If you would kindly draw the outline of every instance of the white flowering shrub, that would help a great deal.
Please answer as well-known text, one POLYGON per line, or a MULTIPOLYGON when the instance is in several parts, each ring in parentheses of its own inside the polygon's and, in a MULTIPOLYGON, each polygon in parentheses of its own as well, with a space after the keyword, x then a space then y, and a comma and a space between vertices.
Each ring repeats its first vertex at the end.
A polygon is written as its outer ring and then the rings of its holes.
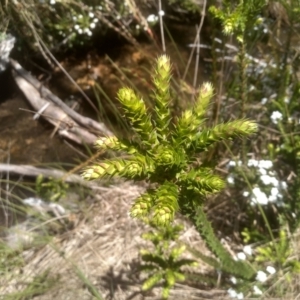
MULTIPOLYGON (((248 261, 258 273, 251 283, 236 277, 230 279, 229 297, 239 299, 256 297, 263 299, 281 297, 285 298, 288 290, 295 294, 299 269, 299 244, 300 196, 300 120, 299 57, 292 43, 294 26, 299 26, 299 5, 294 1, 286 2, 280 1, 257 1, 236 1, 236 5, 223 0, 221 5, 209 9, 222 25, 224 35, 221 40, 217 34, 212 47, 214 67, 222 60, 222 66, 217 71, 223 70, 230 67, 235 70, 235 74, 230 73, 229 80, 221 81, 226 87, 226 95, 216 104, 219 113, 216 119, 225 119, 236 115, 253 118, 260 124, 256 142, 243 143, 243 155, 235 156, 241 144, 237 145, 236 151, 230 153, 231 160, 226 166, 228 190, 222 201, 226 198, 232 206, 228 214, 232 219, 228 218, 223 223, 237 227, 236 233, 243 240, 246 250, 234 254, 237 260, 248 261), (252 13, 249 19, 246 13, 255 7, 257 12, 261 4, 269 14, 252 13), (236 43, 230 42, 234 36, 236 43), (255 243, 250 250, 250 243, 255 243)), ((217 80, 222 80, 221 76, 216 76, 217 80)))
POLYGON ((276 277, 276 272, 277 272, 276 268, 269 264, 264 267, 261 265, 257 265, 255 266, 254 261, 255 259, 253 255, 253 251, 252 246, 248 245, 244 246, 243 250, 236 255, 235 259, 238 260, 247 261, 258 269, 256 273, 255 277, 252 282, 248 282, 243 279, 232 276, 229 279, 231 287, 227 291, 229 297, 233 299, 239 299, 250 298, 255 298, 262 295, 266 289, 270 281, 274 281, 276 277))
MULTIPOLYGON (((263 205, 274 204, 277 206, 284 206, 283 198, 285 193, 287 189, 287 185, 286 181, 280 180, 278 175, 274 168, 273 164, 271 160, 263 160, 249 159, 246 163, 247 172, 248 178, 252 179, 251 180, 251 186, 243 185, 243 190, 241 190, 243 196, 250 205, 254 206, 258 204, 263 205)), ((243 170, 243 166, 241 161, 236 162, 236 161, 231 160, 227 165, 229 173, 227 180, 229 184, 234 185, 237 179, 237 178, 241 178, 240 174, 243 170)))
POLYGON ((3 6, 0 10, 0 32, 13 31, 18 41, 20 38, 32 49, 37 50, 38 35, 51 49, 56 50, 77 46, 88 46, 93 37, 100 37, 105 35, 108 30, 115 31, 125 39, 133 43, 135 42, 134 36, 139 33, 144 32, 149 33, 150 27, 156 24, 158 16, 154 15, 144 16, 141 14, 140 9, 134 1, 114 0, 116 1, 102 0, 96 1, 90 0, 70 1, 48 0, 23 0, 21 1, 9 1, 7 5, 3 6), (19 14, 20 9, 24 12, 19 14), (4 23, 5 19, 9 23, 4 23))
POLYGON ((289 245, 287 234, 282 230, 279 234, 279 238, 278 242, 272 242, 266 245, 253 249, 251 245, 246 245, 242 250, 236 254, 235 258, 238 262, 239 260, 250 263, 257 271, 255 277, 250 281, 232 276, 229 279, 230 288, 227 291, 229 297, 234 299, 255 298, 262 296, 266 296, 270 286, 274 286, 279 278, 287 281, 291 279, 287 274, 300 273, 300 262, 296 259, 290 257, 292 251, 289 245), (280 271, 277 271, 279 267, 280 271))

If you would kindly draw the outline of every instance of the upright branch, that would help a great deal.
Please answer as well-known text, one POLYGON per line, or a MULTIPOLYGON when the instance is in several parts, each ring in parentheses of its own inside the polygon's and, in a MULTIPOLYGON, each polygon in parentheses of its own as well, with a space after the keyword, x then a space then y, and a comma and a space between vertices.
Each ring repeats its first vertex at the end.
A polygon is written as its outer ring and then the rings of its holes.
POLYGON ((155 86, 154 94, 155 106, 156 120, 155 118, 156 128, 158 133, 158 137, 161 142, 166 141, 169 133, 169 124, 171 120, 171 115, 169 107, 171 100, 170 89, 171 69, 171 65, 167 55, 163 55, 157 59, 157 66, 153 78, 153 82, 155 86))

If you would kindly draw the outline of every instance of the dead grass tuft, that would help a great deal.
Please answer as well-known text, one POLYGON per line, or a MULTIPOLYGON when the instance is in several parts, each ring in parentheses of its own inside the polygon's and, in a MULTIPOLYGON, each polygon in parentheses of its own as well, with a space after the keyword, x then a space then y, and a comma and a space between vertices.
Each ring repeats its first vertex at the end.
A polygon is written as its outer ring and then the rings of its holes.
MULTIPOLYGON (((41 274, 48 272, 49 276, 57 279, 46 292, 34 298, 44 300, 51 299, 63 300, 74 299, 101 299, 99 294, 106 299, 159 299, 161 289, 157 288, 150 292, 142 294, 140 290, 142 279, 138 268, 140 263, 138 254, 140 248, 148 246, 140 235, 146 230, 145 226, 136 220, 131 219, 128 214, 132 201, 144 191, 144 187, 127 182, 103 189, 98 193, 88 211, 83 214, 77 216, 78 222, 74 229, 54 238, 45 246, 38 248, 32 248, 19 254, 24 260, 24 266, 15 268, 5 275, 0 281, 0 295, 5 295, 6 299, 13 295, 20 294, 41 274)), ((205 299, 214 298, 212 292, 205 291, 182 284, 177 286, 171 294, 171 299, 205 299)), ((192 247, 205 254, 210 254, 195 229, 185 221, 182 221, 186 229, 181 239, 192 247)), ((213 272, 211 268, 202 263, 196 271, 203 274, 213 272)), ((215 291, 215 296, 220 297, 223 291, 215 291)))

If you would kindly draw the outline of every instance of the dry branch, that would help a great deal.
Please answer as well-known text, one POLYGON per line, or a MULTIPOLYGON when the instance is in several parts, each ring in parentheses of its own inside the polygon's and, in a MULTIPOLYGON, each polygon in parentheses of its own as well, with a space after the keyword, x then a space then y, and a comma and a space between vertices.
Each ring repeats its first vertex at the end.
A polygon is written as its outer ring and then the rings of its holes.
POLYGON ((99 184, 98 183, 88 182, 82 179, 79 175, 73 174, 69 174, 69 175, 65 172, 60 170, 54 169, 39 168, 28 165, 20 165, 4 164, 0 164, 0 173, 2 172, 20 175, 34 177, 41 175, 48 178, 55 178, 57 179, 64 178, 64 182, 65 181, 69 183, 75 183, 91 188, 95 187, 99 184))
POLYGON ((69 107, 56 96, 53 94, 31 75, 19 64, 10 58, 10 63, 12 67, 13 76, 17 84, 24 94, 34 109, 38 112, 48 103, 50 103, 43 112, 43 116, 58 129, 58 133, 62 136, 70 139, 80 144, 82 143, 93 144, 99 135, 109 136, 114 134, 102 123, 99 123, 89 118, 81 116, 69 107), (97 132, 97 136, 91 133, 90 131, 97 132))

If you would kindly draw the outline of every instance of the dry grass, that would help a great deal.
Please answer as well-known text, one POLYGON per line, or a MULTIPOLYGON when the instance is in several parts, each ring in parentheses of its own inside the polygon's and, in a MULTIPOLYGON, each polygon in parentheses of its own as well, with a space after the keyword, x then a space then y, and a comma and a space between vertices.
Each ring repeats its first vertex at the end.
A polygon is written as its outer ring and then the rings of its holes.
MULTIPOLYGON (((144 187, 125 182, 118 185, 109 187, 95 196, 93 203, 84 217, 79 215, 75 228, 59 236, 54 237, 50 243, 39 248, 31 248, 20 253, 24 260, 23 268, 15 267, 0 280, 0 295, 4 295, 2 299, 33 299, 24 295, 29 286, 44 274, 48 274, 43 281, 52 282, 45 291, 36 294, 35 299, 45 300, 50 299, 66 300, 71 299, 101 299, 99 294, 97 298, 96 290, 105 299, 159 299, 160 289, 156 288, 149 293, 140 293, 142 277, 138 269, 140 263, 138 253, 140 248, 147 247, 146 242, 141 238, 141 234, 146 230, 145 226, 139 222, 130 218, 128 213, 132 200, 144 191, 144 187)), ((224 291, 204 291, 198 288, 193 288, 181 283, 172 291, 170 299, 210 299, 220 298, 224 291)), ((185 222, 185 231, 180 239, 207 256, 210 254, 199 235, 191 225, 185 222)), ((211 268, 202 263, 195 272, 203 274, 212 272, 211 268)))

